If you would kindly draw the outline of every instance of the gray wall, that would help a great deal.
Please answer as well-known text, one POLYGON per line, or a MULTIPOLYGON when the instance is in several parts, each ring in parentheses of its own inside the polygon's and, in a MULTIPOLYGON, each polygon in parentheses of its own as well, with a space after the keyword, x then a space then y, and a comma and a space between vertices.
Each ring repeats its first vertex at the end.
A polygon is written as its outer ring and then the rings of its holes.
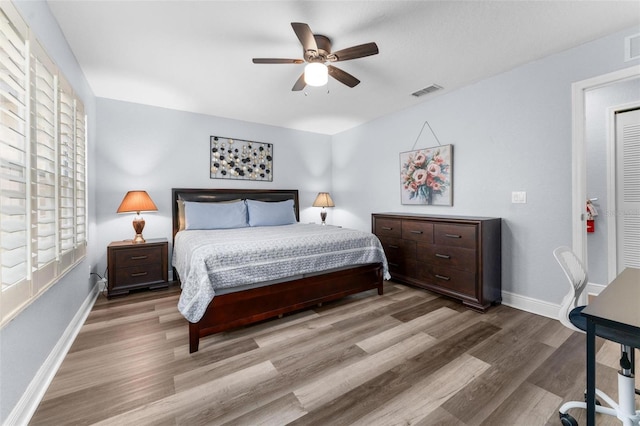
POLYGON ((633 101, 640 101, 640 78, 629 81, 617 83, 609 86, 593 89, 585 93, 586 121, 585 137, 587 146, 587 198, 599 198, 594 204, 597 208, 599 214, 595 219, 595 233, 589 233, 587 239, 589 281, 595 283, 605 285, 609 282, 608 275, 608 221, 616 218, 608 214, 607 209, 608 196, 607 191, 607 124, 609 107, 627 104, 633 101))
MULTIPOLYGON (((414 107, 333 136, 333 193, 337 207, 334 221, 349 227, 370 230, 370 213, 385 211, 418 212, 439 215, 453 214, 503 217, 503 290, 522 298, 558 304, 568 289, 561 272, 552 255, 554 247, 572 244, 571 211, 572 183, 571 176, 572 150, 571 83, 639 64, 638 60, 625 63, 623 56, 624 37, 639 32, 636 27, 528 64, 453 92, 433 97, 414 107), (399 152, 411 150, 425 119, 429 121, 441 144, 454 144, 454 207, 430 206, 406 206, 400 204, 399 152), (511 204, 511 191, 527 191, 527 204, 511 204)), ((438 145, 426 129, 415 148, 438 145)))
POLYGON ((87 259, 82 262, 42 295, 19 315, 0 330, 0 423, 3 423, 23 394, 43 363, 46 359, 93 288, 93 280, 88 279, 90 266, 94 264, 96 242, 95 193, 93 186, 96 177, 95 168, 95 98, 45 1, 19 1, 14 3, 49 55, 53 59, 83 102, 89 118, 88 125, 88 189, 89 207, 88 240, 87 259))
POLYGON ((97 166, 96 199, 97 221, 99 229, 98 262, 101 272, 106 266, 106 247, 111 241, 133 238, 132 215, 117 215, 116 211, 126 191, 136 189, 147 190, 158 208, 158 212, 144 214, 146 224, 143 235, 147 238, 166 238, 171 242, 172 236, 171 207, 171 189, 188 187, 225 188, 299 189, 301 222, 319 222, 319 209, 311 206, 318 192, 331 190, 331 140, 330 136, 263 125, 106 99, 97 98, 97 123, 98 133, 96 154, 99 159, 97 166), (273 182, 254 182, 242 180, 209 179, 209 142, 212 135, 273 144, 273 182))

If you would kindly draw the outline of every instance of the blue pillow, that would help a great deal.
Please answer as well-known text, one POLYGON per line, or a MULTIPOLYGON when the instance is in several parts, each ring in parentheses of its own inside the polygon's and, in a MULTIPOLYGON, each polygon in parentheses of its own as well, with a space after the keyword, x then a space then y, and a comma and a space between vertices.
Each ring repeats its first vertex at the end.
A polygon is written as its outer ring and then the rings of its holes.
POLYGON ((184 202, 185 214, 185 230, 204 229, 220 229, 239 228, 248 226, 247 221, 247 205, 241 200, 231 202, 184 202))
POLYGON ((294 210, 294 200, 289 200, 278 202, 265 202, 247 199, 246 201, 248 209, 249 225, 252 226, 272 226, 292 224, 297 222, 294 210))

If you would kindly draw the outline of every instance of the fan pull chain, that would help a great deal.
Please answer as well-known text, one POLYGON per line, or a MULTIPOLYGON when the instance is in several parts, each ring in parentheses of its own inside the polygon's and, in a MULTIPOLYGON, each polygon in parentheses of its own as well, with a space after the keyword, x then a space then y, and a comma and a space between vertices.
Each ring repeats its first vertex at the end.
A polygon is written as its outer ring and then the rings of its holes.
POLYGON ((429 129, 438 143, 439 146, 443 146, 442 145, 437 137, 435 133, 430 125, 426 119, 413 145, 411 151, 415 150, 415 147, 424 129, 425 125, 429 127, 429 129))

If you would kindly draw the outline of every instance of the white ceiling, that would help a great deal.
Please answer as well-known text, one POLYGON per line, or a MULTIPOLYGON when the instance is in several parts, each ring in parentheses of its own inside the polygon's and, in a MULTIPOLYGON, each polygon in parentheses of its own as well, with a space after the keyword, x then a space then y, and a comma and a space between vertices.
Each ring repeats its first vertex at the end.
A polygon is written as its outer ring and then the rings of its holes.
POLYGON ((520 65, 635 25, 640 29, 640 1, 212 1, 107 1, 49 0, 49 5, 85 74, 96 96, 218 116, 332 135, 439 95, 416 98, 410 94, 433 83, 445 87, 440 93, 445 93, 520 65), (331 78, 328 87, 307 89, 303 92, 292 92, 291 88, 303 70, 304 65, 258 65, 251 62, 252 57, 302 58, 302 49, 290 22, 306 22, 314 33, 331 37, 334 51, 375 40, 381 52, 377 55, 334 64, 361 80, 356 88, 349 88, 331 78))

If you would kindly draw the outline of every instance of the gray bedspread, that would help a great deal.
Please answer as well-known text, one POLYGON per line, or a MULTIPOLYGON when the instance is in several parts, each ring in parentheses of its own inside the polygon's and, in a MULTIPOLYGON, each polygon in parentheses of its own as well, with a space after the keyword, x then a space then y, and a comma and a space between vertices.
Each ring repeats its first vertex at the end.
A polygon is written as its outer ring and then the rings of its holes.
POLYGON ((353 265, 379 262, 383 264, 385 279, 390 279, 386 258, 380 241, 372 233, 338 227, 309 224, 295 224, 283 226, 252 227, 233 229, 179 231, 175 237, 172 263, 181 278, 182 292, 177 308, 190 323, 199 321, 218 290, 250 284, 271 281, 353 265))

